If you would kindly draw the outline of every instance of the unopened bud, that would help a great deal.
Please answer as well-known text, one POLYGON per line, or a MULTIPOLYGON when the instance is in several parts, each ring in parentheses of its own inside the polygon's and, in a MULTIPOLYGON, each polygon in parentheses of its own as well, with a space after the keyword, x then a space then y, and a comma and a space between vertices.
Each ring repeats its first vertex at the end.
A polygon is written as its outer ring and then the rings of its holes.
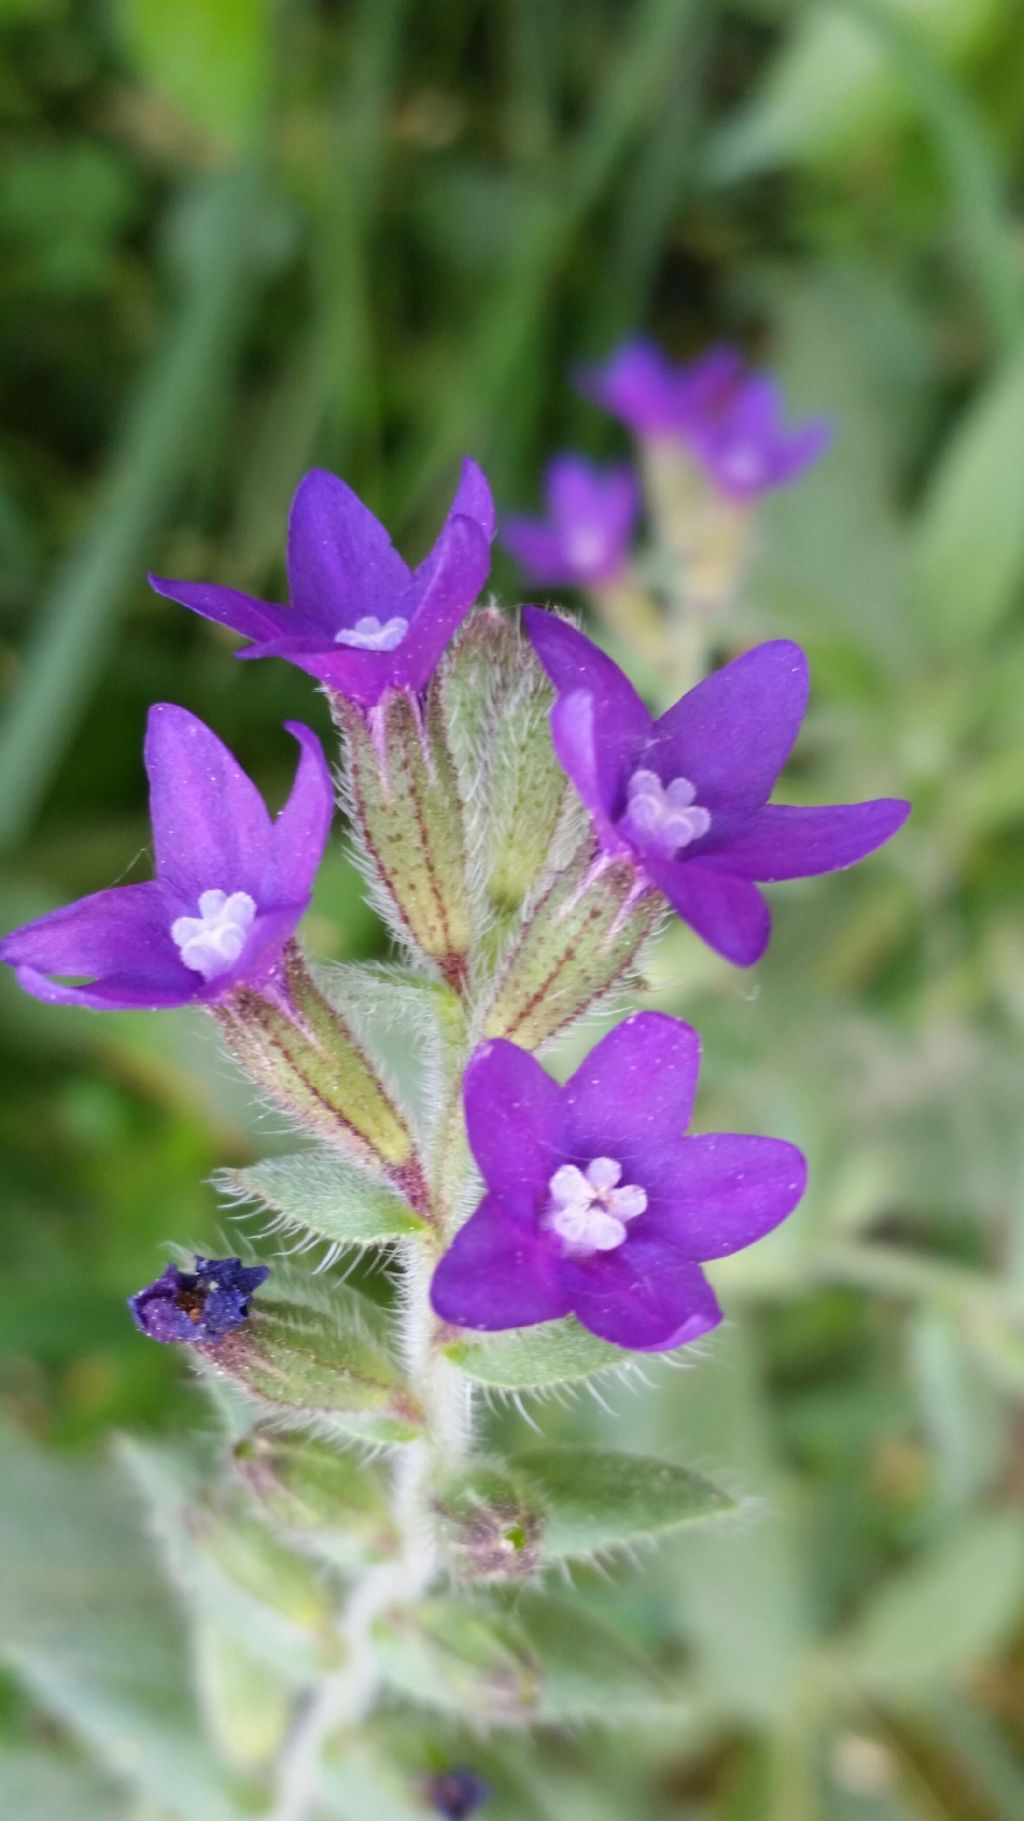
POLYGON ((442 1485, 434 1500, 442 1549, 454 1573, 463 1579, 478 1580, 530 1578, 538 1568, 543 1517, 538 1501, 527 1493, 504 1467, 478 1461, 442 1485))
POLYGON ((317 1552, 342 1567, 354 1567, 382 1559, 392 1553, 397 1544, 382 1476, 372 1464, 360 1460, 355 1453, 319 1439, 280 1431, 268 1425, 258 1425, 234 1447, 234 1465, 267 1518, 301 1545, 314 1547, 317 1552))

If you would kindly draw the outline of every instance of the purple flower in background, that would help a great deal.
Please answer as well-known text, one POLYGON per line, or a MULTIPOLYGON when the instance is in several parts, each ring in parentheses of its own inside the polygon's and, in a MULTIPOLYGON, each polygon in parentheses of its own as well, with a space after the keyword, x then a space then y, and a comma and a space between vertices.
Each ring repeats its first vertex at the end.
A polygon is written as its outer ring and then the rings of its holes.
POLYGON ((282 656, 339 694, 369 709, 391 688, 421 689, 429 681, 450 638, 475 602, 487 577, 495 519, 490 489, 481 469, 468 458, 444 527, 430 554, 412 571, 397 553, 385 528, 343 481, 322 469, 307 473, 295 493, 289 518, 287 560, 291 606, 272 604, 224 586, 149 578, 154 590, 254 641, 252 647, 236 654, 243 659, 282 656))
POLYGON ((760 644, 706 679, 655 721, 622 671, 580 632, 551 613, 532 607, 524 610, 529 637, 559 693, 551 717, 556 752, 590 814, 602 847, 609 856, 631 856, 640 875, 661 891, 681 917, 712 947, 736 965, 751 965, 763 954, 770 936, 770 913, 757 884, 825 873, 849 866, 875 850, 899 829, 910 810, 903 800, 882 799, 851 805, 805 808, 771 804, 768 799, 800 728, 808 693, 807 661, 800 647, 786 640, 760 644))
POLYGON ((465 1075, 464 1096, 469 1139, 486 1186, 484 1199, 441 1259, 431 1287, 435 1312, 457 1326, 487 1331, 526 1326, 572 1314, 596 1335, 627 1349, 661 1351, 694 1340, 717 1325, 722 1313, 699 1265, 746 1247, 775 1227, 794 1208, 805 1188, 806 1166, 799 1150, 777 1139, 731 1135, 685 1137, 699 1070, 699 1038, 690 1025, 652 1011, 627 1018, 598 1044, 563 1088, 557 1085, 530 1054, 503 1040, 478 1048, 465 1075))
POLYGON ((740 503, 792 481, 825 451, 832 437, 832 425, 825 419, 813 419, 790 429, 785 426, 781 388, 773 375, 746 371, 741 351, 728 345, 717 346, 687 365, 674 365, 652 342, 634 341, 624 344, 603 367, 589 372, 583 378, 582 389, 641 438, 680 439, 719 492, 740 503))
POLYGON ((171 1264, 155 1282, 127 1300, 135 1325, 148 1337, 161 1343, 215 1343, 247 1321, 252 1295, 270 1274, 267 1266, 245 1267, 238 1257, 218 1260, 195 1256, 193 1272, 184 1272, 171 1264))
POLYGON ((557 456, 549 465, 545 473, 546 520, 509 516, 502 526, 502 540, 532 582, 544 586, 590 586, 610 582, 623 573, 640 509, 637 481, 629 467, 619 466, 602 470, 576 455, 557 456))
POLYGON ((333 808, 331 780, 319 741, 309 729, 295 722, 286 724, 302 750, 290 799, 273 822, 255 786, 222 743, 201 721, 180 707, 160 703, 150 710, 145 743, 156 879, 98 892, 12 932, 0 941, 0 959, 15 967, 21 987, 44 1002, 81 1004, 96 1010, 157 1009, 217 1001, 241 984, 258 984, 275 971, 285 944, 308 907, 314 878, 325 846, 333 808), (82 976, 89 984, 64 984, 52 976, 82 976))
POLYGON ((488 1799, 490 1792, 488 1784, 473 1771, 464 1767, 454 1767, 430 1778, 424 1787, 424 1794, 435 1810, 448 1821, 467 1821, 488 1799))

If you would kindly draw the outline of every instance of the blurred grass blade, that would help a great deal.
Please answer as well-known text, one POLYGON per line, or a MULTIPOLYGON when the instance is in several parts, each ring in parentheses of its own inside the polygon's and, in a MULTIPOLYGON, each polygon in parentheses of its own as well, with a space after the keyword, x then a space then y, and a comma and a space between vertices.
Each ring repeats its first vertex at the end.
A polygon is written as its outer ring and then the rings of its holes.
POLYGON ((186 289, 164 343, 154 357, 96 500, 91 523, 40 612, 0 733, 0 846, 11 846, 26 830, 69 743, 108 655, 118 613, 130 586, 141 586, 156 533, 173 505, 176 486, 203 431, 204 402, 241 337, 254 290, 249 278, 253 221, 261 189, 256 164, 247 164, 211 181, 191 222, 186 289))

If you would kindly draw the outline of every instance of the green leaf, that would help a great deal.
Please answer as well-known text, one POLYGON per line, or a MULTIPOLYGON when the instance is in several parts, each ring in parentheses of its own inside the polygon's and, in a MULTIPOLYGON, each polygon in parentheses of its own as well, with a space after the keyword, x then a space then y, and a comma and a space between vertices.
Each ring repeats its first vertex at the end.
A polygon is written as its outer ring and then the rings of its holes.
POLYGON ((737 1502, 706 1478, 666 1460, 613 1450, 578 1447, 532 1449, 516 1456, 511 1464, 539 1494, 544 1520, 542 1551, 547 1558, 572 1558, 659 1535, 737 1510, 737 1502))
POLYGON ((1024 1601, 1024 1521, 1014 1513, 1007 1511, 977 1517, 929 1555, 911 1565, 874 1597, 846 1642, 845 1660, 850 1673, 874 1692, 890 1701, 912 1701, 933 1687, 964 1676, 1017 1630, 1024 1601))
POLYGON ((219 1767, 204 1742, 190 1696, 190 1670, 180 1620, 142 1538, 135 1506, 120 1475, 108 1465, 49 1460, 6 1435, 0 1439, 4 1496, 0 1503, 0 1658, 21 1684, 125 1785, 151 1799, 160 1811, 188 1821, 238 1821, 239 1810, 225 1788, 219 1767))
POLYGON ((87 1763, 78 1761, 66 1754, 57 1757, 52 1744, 48 1749, 0 1749, 0 1784, 10 1815, 26 1817, 26 1821, 67 1821, 70 1815, 77 1821, 109 1821, 118 1811, 114 1790, 87 1763))
POLYGON ((387 1679, 406 1697, 463 1717, 476 1718, 496 1726, 593 1717, 626 1720, 666 1713, 670 1705, 663 1680, 617 1632, 584 1612, 538 1592, 517 1588, 510 1603, 435 1598, 381 1622, 376 1633, 387 1679))
POLYGON ((602 1371, 626 1369, 636 1357, 593 1336, 572 1318, 479 1339, 473 1338, 450 1343, 445 1350, 448 1358, 475 1382, 506 1390, 526 1390, 586 1379, 602 1371))
POLYGON ((915 599, 925 625, 955 647, 981 646, 1017 601, 1024 575, 1024 359, 1018 356, 1002 368, 969 406, 936 471, 920 519, 914 569, 915 599))
POLYGON ((215 1179, 218 1187, 277 1212, 287 1230, 304 1229, 333 1245, 366 1247, 383 1244, 422 1229, 425 1225, 397 1192, 325 1148, 276 1157, 246 1168, 221 1170, 215 1179))

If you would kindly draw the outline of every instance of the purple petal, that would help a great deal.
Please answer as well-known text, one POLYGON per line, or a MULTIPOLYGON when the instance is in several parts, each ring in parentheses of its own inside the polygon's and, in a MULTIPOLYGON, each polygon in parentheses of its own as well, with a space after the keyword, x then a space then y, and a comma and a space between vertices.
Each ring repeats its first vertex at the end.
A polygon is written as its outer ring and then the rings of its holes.
POLYGON ((697 802, 711 811, 751 811, 765 803, 795 741, 807 705, 808 673, 805 655, 797 644, 779 639, 750 650, 704 680, 656 722, 648 755, 664 780, 684 776, 697 787, 697 802))
POLYGON ((496 1192, 520 1187, 541 1193, 561 1159, 557 1149, 562 1120, 562 1092, 533 1056, 506 1040, 495 1040, 478 1047, 465 1071, 463 1093, 470 1146, 488 1187, 496 1192))
POLYGON ((327 840, 334 809, 333 787, 329 770, 320 741, 312 731, 300 723, 288 722, 285 729, 300 743, 300 755, 294 783, 288 800, 276 818, 271 838, 276 878, 270 882, 273 900, 295 902, 308 900, 327 840))
POLYGON ((792 432, 784 441, 777 453, 774 468, 774 486, 786 485, 824 455, 834 440, 835 426, 829 419, 819 418, 809 421, 792 432))
POLYGON ((477 524, 465 517, 452 517, 447 523, 430 555, 417 571, 415 588, 410 597, 394 604, 394 611, 412 619, 407 635, 390 655, 395 665, 396 684, 418 690, 428 683, 451 637, 474 605, 486 581, 490 564, 489 542, 477 524))
POLYGON ((31 996, 45 1003, 77 1006, 96 1011, 135 1010, 168 1010, 196 1003, 201 999, 204 984, 200 976, 183 967, 180 972, 180 985, 163 985, 142 978, 114 974, 85 986, 64 985, 27 966, 17 968, 16 975, 20 987, 31 996))
POLYGON ((910 803, 895 799, 880 799, 858 804, 807 808, 770 804, 761 808, 744 828, 714 851, 714 867, 747 878, 768 882, 822 874, 853 865, 893 837, 909 815, 910 803))
POLYGON ((149 712, 145 745, 145 763, 150 782, 150 804, 158 880, 190 913, 200 894, 208 889, 245 890, 260 904, 273 854, 271 822, 260 794, 229 751, 204 723, 183 709, 170 704, 156 704, 149 712))
POLYGON ((566 1315, 571 1307, 560 1277, 559 1260, 534 1231, 531 1220, 520 1209, 511 1215, 495 1195, 489 1195, 459 1232, 437 1266, 431 1288, 432 1306, 441 1319, 461 1327, 489 1331, 532 1325, 566 1315))
POLYGON ((690 1259, 707 1260, 726 1256, 754 1243, 780 1223, 798 1203, 806 1187, 807 1166, 801 1151, 784 1141, 754 1136, 715 1134, 682 1139, 673 1157, 656 1157, 648 1174, 649 1207, 644 1219, 644 1233, 675 1249, 690 1259))
POLYGON ((575 586, 577 578, 567 560, 561 535, 548 527, 543 521, 522 516, 511 516, 502 521, 501 540, 531 583, 541 587, 575 586))
POLYGON ((101 891, 54 911, 8 934, 0 942, 0 959, 15 967, 27 967, 45 974, 92 976, 127 972, 155 978, 170 986, 181 976, 188 980, 190 971, 183 968, 169 930, 175 912, 169 910, 159 884, 151 881, 101 891))
POLYGON ((672 434, 678 430, 680 414, 680 371, 652 341, 635 339, 622 344, 602 367, 582 370, 577 377, 578 389, 622 421, 635 433, 641 435, 672 434))
POLYGON ((685 1022, 658 1012, 643 1012, 624 1019, 594 1047, 563 1089, 566 1146, 572 1157, 585 1161, 604 1155, 641 1170, 650 1151, 668 1142, 676 1152, 690 1117, 699 1072, 700 1041, 696 1031, 685 1022))
POLYGON ((750 966, 760 959, 768 944, 771 928, 770 910, 755 885, 747 879, 713 871, 697 862, 675 861, 645 856, 644 866, 653 883, 662 891, 678 914, 711 947, 735 965, 750 966))
POLYGON ((448 514, 449 519, 459 516, 467 518, 476 524, 489 543, 493 539, 495 531, 495 510, 490 486, 482 470, 476 462, 466 456, 462 463, 460 480, 448 514))
POLYGON ((385 619, 410 582, 410 570, 393 547, 387 530, 344 481, 325 470, 313 470, 304 477, 294 496, 289 519, 287 562, 292 605, 329 635, 367 615, 385 619))
POLYGON ((150 574, 147 580, 155 592, 184 606, 199 615, 229 628, 248 638, 258 641, 277 638, 303 629, 303 624, 289 608, 268 602, 230 588, 212 584, 182 582, 163 578, 150 574))
MULTIPOLYGON (((608 825, 618 812, 627 774, 637 757, 639 748, 651 737, 652 720, 640 697, 619 667, 576 629, 553 614, 528 605, 522 612, 529 638, 561 698, 584 694, 592 697, 592 710, 584 711, 578 702, 563 709, 559 704, 551 720, 559 758, 592 813, 608 825)), ((612 836, 606 844, 621 848, 622 841, 612 836)))
POLYGON ((712 1329, 722 1318, 716 1298, 697 1264, 657 1241, 630 1237, 619 1249, 579 1262, 563 1261, 562 1275, 574 1312, 580 1322, 598 1336, 626 1349, 646 1351, 667 1350, 695 1339, 712 1329))

